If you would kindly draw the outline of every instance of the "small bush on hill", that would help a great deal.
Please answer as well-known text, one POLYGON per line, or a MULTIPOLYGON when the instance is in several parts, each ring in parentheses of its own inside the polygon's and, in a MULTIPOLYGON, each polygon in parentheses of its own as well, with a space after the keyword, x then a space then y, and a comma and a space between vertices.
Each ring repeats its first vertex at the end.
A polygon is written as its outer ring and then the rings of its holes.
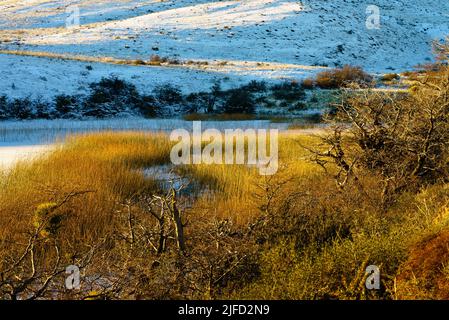
POLYGON ((240 88, 236 89, 232 89, 227 92, 227 96, 224 103, 223 108, 223 113, 237 114, 241 113, 242 114, 251 114, 255 113, 255 109, 256 107, 253 94, 244 89, 240 88))
POLYGON ((182 102, 183 100, 183 96, 181 90, 177 87, 171 84, 166 84, 157 86, 154 90, 153 93, 155 97, 155 99, 161 103, 166 104, 177 104, 182 102))
POLYGON ((304 89, 313 89, 315 85, 315 81, 313 79, 309 78, 305 79, 304 79, 301 84, 304 89))
POLYGON ((158 66, 162 64, 163 63, 167 62, 168 59, 166 57, 162 57, 156 54, 153 54, 150 58, 149 64, 151 65, 158 66))
POLYGON ((23 120, 32 119, 34 116, 33 106, 32 102, 30 98, 24 98, 22 99, 19 98, 12 100, 9 105, 10 112, 13 117, 17 119, 23 120))
POLYGON ((0 120, 5 120, 11 118, 11 114, 10 112, 8 100, 6 96, 4 95, 2 96, 0 96, 0 120))
POLYGON ((274 97, 279 100, 292 101, 298 100, 302 100, 305 96, 305 94, 304 90, 301 85, 297 82, 293 81, 287 81, 280 84, 276 84, 274 85, 270 88, 274 97))
POLYGON ((102 78, 99 82, 90 84, 91 92, 84 103, 83 108, 83 115, 100 118, 113 116, 123 112, 130 112, 140 106, 142 102, 140 95, 134 85, 115 77, 111 77, 109 78, 102 78))
POLYGON ((58 116, 63 118, 66 117, 70 117, 75 110, 76 112, 78 107, 79 107, 77 99, 75 96, 65 95, 59 95, 55 97, 55 110, 58 116))
POLYGON ((331 89, 342 88, 346 87, 350 84, 356 83, 361 86, 365 87, 369 86, 372 81, 372 77, 370 75, 363 71, 361 67, 357 67, 346 65, 340 69, 336 69, 328 71, 324 71, 317 74, 316 79, 316 85, 323 89, 331 89))

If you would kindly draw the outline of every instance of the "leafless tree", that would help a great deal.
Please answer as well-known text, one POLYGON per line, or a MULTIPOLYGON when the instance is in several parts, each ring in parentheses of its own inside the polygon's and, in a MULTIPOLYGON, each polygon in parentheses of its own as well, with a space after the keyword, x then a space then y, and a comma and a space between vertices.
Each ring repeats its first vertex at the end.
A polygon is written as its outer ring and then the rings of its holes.
MULTIPOLYGON (((57 236, 63 218, 58 210, 74 198, 93 191, 74 191, 65 195, 62 199, 57 202, 53 202, 40 205, 34 213, 34 229, 29 231, 25 247, 17 258, 3 258, 10 260, 9 266, 0 271, 0 295, 2 299, 9 299, 13 300, 22 299, 28 299, 32 300, 46 297, 49 294, 50 288, 56 278, 65 272, 65 266, 62 262, 62 255, 59 242, 57 236)), ((88 265, 90 255, 86 255, 80 260, 82 267, 88 265)))
POLYGON ((447 179, 448 175, 449 135, 449 70, 445 65, 439 65, 437 72, 426 73, 415 82, 408 92, 385 92, 377 90, 360 90, 356 87, 344 90, 341 96, 341 102, 335 106, 335 112, 330 119, 332 126, 331 132, 322 138, 322 147, 312 151, 314 161, 327 169, 332 165, 336 166, 335 174, 338 185, 343 187, 351 177, 356 180, 368 173, 377 175, 384 185, 383 192, 385 202, 389 202, 394 195, 404 190, 447 179))

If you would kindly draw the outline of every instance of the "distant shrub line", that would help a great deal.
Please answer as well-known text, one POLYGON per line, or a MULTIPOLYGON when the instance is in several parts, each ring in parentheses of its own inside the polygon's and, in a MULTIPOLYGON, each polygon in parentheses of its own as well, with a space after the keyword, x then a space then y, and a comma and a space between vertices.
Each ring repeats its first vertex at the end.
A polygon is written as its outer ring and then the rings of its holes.
POLYGON ((31 97, 11 99, 6 96, 0 96, 0 120, 13 119, 21 120, 32 119, 53 119, 64 118, 69 119, 86 118, 107 118, 130 115, 149 117, 156 117, 197 113, 202 114, 243 114, 254 115, 259 107, 267 109, 282 108, 289 112, 293 109, 301 110, 306 108, 303 100, 305 96, 303 87, 295 82, 286 82, 270 86, 264 82, 254 81, 236 88, 223 90, 219 83, 214 84, 210 90, 185 94, 176 86, 169 84, 163 84, 158 86, 148 95, 140 93, 133 84, 115 77, 107 77, 89 85, 89 93, 85 95, 69 95, 63 94, 55 96, 52 102, 47 101, 41 98, 31 99, 31 97))
POLYGON ((327 89, 337 89, 347 87, 351 82, 363 87, 371 86, 373 78, 359 67, 345 66, 340 69, 328 70, 318 73, 315 79, 306 79, 301 82, 293 81, 286 81, 274 84, 268 84, 263 81, 252 81, 239 87, 223 90, 219 83, 215 83, 209 91, 203 91, 185 94, 178 87, 171 84, 162 84, 155 87, 151 94, 143 94, 137 90, 135 85, 119 78, 112 76, 90 84, 88 93, 84 95, 69 95, 63 94, 55 96, 53 101, 47 101, 41 98, 31 99, 31 97, 11 99, 6 96, 0 96, 0 120, 13 119, 21 120, 32 119, 50 119, 107 118, 132 115, 133 116, 156 117, 195 114, 215 115, 226 114, 254 115, 259 113, 264 114, 289 114, 301 112, 307 109, 305 90, 316 88, 327 89))

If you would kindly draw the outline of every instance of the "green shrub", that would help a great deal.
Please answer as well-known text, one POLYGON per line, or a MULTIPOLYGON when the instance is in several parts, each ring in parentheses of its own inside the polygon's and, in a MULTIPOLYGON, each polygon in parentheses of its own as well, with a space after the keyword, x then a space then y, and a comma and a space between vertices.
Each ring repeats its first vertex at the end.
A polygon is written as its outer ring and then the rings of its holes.
POLYGON ((10 112, 10 113, 14 118, 22 120, 32 119, 34 117, 33 104, 29 97, 21 99, 20 97, 11 101, 9 106, 10 112))
POLYGON ((255 113, 256 106, 254 101, 254 97, 252 93, 243 88, 239 88, 237 89, 232 89, 227 92, 227 96, 224 103, 223 110, 224 113, 235 114, 251 114, 255 113))
POLYGON ((63 117, 72 112, 73 112, 76 107, 78 103, 77 98, 73 96, 62 94, 64 95, 59 95, 55 97, 55 109, 58 115, 62 117, 63 117))
POLYGON ((247 84, 242 87, 242 88, 251 92, 263 92, 267 90, 267 85, 264 81, 260 81, 252 80, 247 84))
POLYGON ((168 84, 160 85, 156 86, 156 87, 153 91, 154 96, 156 100, 162 103, 169 104, 177 104, 183 102, 183 96, 181 91, 179 87, 166 83, 168 84))
POLYGON ((276 99, 281 100, 290 101, 301 100, 305 97, 305 93, 303 87, 298 83, 294 81, 287 81, 280 84, 276 84, 271 87, 272 94, 276 99))
POLYGON ((10 119, 11 115, 9 107, 9 102, 6 96, 4 95, 2 96, 0 96, 0 120, 10 119))

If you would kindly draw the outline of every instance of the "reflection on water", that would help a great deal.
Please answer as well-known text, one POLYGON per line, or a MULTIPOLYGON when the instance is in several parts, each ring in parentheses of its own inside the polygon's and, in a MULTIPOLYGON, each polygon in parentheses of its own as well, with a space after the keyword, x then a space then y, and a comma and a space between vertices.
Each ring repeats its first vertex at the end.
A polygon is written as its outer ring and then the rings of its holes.
MULTIPOLYGON (((0 146, 34 145, 35 144, 50 144, 56 141, 64 140, 68 135, 104 131, 138 131, 161 132, 167 132, 177 129, 181 129, 192 130, 192 122, 179 119, 148 119, 136 118, 134 119, 89 120, 41 120, 19 121, 6 121, 0 122, 0 146)), ((283 129, 287 129, 288 123, 272 123, 268 120, 247 120, 245 121, 201 121, 202 129, 215 128, 219 130, 240 128, 243 129, 251 128, 256 129, 262 128, 267 129, 272 128, 283 129)))
POLYGON ((176 170, 176 166, 171 164, 165 164, 163 165, 159 165, 148 167, 143 169, 143 175, 147 178, 155 180, 163 191, 166 192, 173 188, 178 191, 178 195, 182 197, 185 200, 192 200, 199 196, 212 195, 212 192, 209 186, 203 185, 186 175, 182 175, 176 170))

